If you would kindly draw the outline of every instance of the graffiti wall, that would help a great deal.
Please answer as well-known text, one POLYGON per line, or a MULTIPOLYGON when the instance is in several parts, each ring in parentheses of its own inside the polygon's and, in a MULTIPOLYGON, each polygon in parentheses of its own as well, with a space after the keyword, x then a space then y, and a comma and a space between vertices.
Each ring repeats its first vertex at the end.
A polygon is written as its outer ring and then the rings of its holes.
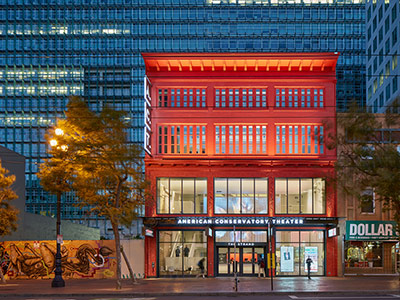
MULTIPOLYGON (((56 248, 56 241, 11 241, 9 242, 0 242, 0 265, 7 279, 48 279, 54 277, 56 248)), ((114 240, 86 241, 80 241, 72 240, 70 241, 64 241, 61 247, 63 278, 68 279, 78 278, 99 279, 116 277, 116 262, 114 240)))

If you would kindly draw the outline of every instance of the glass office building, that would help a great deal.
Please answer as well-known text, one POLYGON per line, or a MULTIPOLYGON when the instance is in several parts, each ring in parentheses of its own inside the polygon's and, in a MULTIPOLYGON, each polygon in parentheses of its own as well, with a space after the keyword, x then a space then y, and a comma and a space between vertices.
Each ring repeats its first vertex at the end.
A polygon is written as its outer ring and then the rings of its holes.
MULTIPOLYGON (((57 117, 62 117, 69 95, 83 95, 94 109, 99 109, 106 103, 128 112, 131 123, 130 138, 132 142, 143 142, 143 87, 144 65, 141 52, 341 52, 337 69, 337 108, 342 111, 353 98, 363 103, 365 96, 365 0, 359 0, 22 0, 0 0, 0 144, 26 156, 26 211, 36 213, 55 214, 57 200, 42 190, 35 174, 42 159, 46 156, 45 131, 57 117)), ((92 218, 79 209, 72 206, 73 198, 64 196, 62 218, 74 220, 88 220, 92 218)), ((91 225, 96 226, 95 219, 91 225)))
POLYGON ((366 38, 367 60, 366 64, 367 72, 367 104, 374 113, 384 113, 388 107, 395 103, 396 107, 400 104, 397 98, 400 96, 399 77, 400 67, 398 63, 398 59, 400 51, 400 3, 397 1, 387 1, 381 0, 375 1, 369 0, 366 4, 367 15, 366 24, 367 40, 366 38))

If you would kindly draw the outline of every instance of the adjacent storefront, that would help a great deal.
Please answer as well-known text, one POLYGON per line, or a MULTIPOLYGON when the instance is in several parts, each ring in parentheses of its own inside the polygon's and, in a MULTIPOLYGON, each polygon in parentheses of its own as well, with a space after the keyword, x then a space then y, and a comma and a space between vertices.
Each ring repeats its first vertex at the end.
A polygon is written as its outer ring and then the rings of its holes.
POLYGON ((396 223, 393 221, 346 221, 346 231, 344 247, 344 251, 345 273, 353 273, 357 274, 368 273, 383 273, 388 274, 395 273, 396 259, 395 248, 398 238, 396 231, 396 223))

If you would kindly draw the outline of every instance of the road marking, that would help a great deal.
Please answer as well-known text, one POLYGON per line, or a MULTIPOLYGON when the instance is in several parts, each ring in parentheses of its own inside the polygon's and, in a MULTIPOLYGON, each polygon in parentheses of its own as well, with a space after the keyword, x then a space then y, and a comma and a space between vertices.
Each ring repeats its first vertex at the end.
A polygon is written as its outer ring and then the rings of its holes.
POLYGON ((118 298, 100 298, 90 299, 93 300, 155 300, 157 299, 153 297, 149 298, 143 298, 145 297, 139 298, 122 298, 116 297, 118 298))
POLYGON ((387 299, 400 298, 400 295, 394 295, 380 296, 380 295, 365 297, 367 296, 339 296, 341 297, 330 296, 320 297, 322 296, 312 297, 298 297, 294 295, 289 295, 289 298, 294 299, 338 299, 387 299))

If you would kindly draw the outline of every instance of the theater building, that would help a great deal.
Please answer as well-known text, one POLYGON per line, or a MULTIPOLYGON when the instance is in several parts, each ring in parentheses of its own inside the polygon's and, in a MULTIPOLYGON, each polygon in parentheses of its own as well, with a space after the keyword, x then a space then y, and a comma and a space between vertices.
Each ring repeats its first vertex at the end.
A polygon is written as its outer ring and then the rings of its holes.
POLYGON ((145 272, 147 277, 180 276, 194 276, 200 272, 198 262, 204 258, 207 276, 231 276, 235 270, 241 276, 253 276, 258 274, 257 260, 266 259, 268 271, 277 276, 305 276, 307 272, 305 260, 309 257, 313 260, 311 271, 312 276, 337 276, 337 256, 338 238, 334 235, 328 235, 328 230, 337 225, 336 191, 330 180, 334 174, 335 151, 327 147, 328 136, 336 134, 335 115, 336 65, 338 57, 336 53, 239 53, 233 54, 145 53, 143 56, 146 68, 145 87, 145 125, 146 174, 151 183, 152 200, 146 204, 145 272))

